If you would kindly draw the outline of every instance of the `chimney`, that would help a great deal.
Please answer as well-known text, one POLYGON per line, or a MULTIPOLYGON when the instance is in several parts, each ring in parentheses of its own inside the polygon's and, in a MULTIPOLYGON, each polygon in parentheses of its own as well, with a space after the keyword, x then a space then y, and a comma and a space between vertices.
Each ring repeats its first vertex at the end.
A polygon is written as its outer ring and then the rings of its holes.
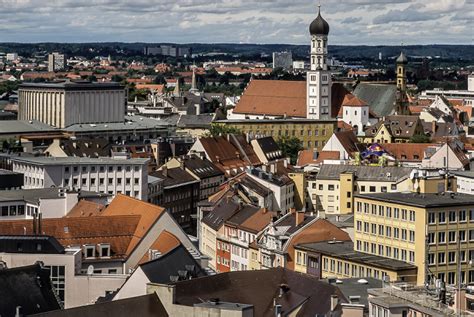
POLYGON ((240 160, 240 154, 237 150, 235 153, 235 154, 238 160, 239 158, 240 160))
POLYGON ((37 216, 36 212, 33 212, 33 235, 36 235, 37 234, 37 230, 36 225, 37 225, 36 220, 37 216))
POLYGON ((23 306, 16 306, 16 310, 15 317, 21 317, 24 315, 21 313, 22 307, 23 306))
POLYGON ((335 311, 336 307, 338 304, 338 296, 336 295, 331 295, 331 312, 335 311))
POLYGON ((168 169, 166 165, 163 165, 162 169, 162 173, 164 177, 168 177, 168 169))
POLYGON ((433 134, 436 133, 437 125, 436 126, 436 121, 432 121, 432 130, 433 134))
POLYGON ((296 226, 300 225, 304 220, 305 216, 305 212, 301 211, 297 211, 299 212, 296 212, 296 217, 295 215, 296 222, 296 226))
POLYGON ((287 168, 288 166, 288 160, 286 157, 283 162, 284 162, 284 167, 287 168))
POLYGON ((38 215, 38 227, 37 225, 38 231, 38 235, 42 235, 42 215, 40 212, 38 215))

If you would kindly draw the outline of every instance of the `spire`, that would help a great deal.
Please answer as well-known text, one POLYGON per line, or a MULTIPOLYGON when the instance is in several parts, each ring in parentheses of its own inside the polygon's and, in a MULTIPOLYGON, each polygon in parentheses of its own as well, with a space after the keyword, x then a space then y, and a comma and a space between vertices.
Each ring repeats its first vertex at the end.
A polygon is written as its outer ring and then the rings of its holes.
POLYGON ((195 67, 196 69, 195 64, 193 68, 192 79, 192 83, 191 87, 190 92, 194 92, 198 91, 197 86, 196 76, 195 67))
POLYGON ((180 78, 178 78, 180 77, 176 78, 176 83, 174 91, 174 96, 179 97, 181 95, 180 78))

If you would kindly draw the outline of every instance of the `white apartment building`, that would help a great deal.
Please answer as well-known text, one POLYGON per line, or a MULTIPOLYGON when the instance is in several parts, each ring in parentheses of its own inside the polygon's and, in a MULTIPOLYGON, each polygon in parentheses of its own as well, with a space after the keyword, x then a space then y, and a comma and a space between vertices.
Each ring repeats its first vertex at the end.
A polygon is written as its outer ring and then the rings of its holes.
POLYGON ((456 179, 457 188, 457 192, 465 194, 474 195, 474 171, 455 171, 454 175, 456 179))
POLYGON ((58 158, 46 157, 19 157, 12 159, 14 171, 24 174, 24 189, 60 187, 72 190, 77 190, 90 191, 112 195, 122 194, 142 200, 146 201, 148 194, 148 176, 147 171, 148 159, 134 158, 136 159, 89 158, 67 157, 58 158))

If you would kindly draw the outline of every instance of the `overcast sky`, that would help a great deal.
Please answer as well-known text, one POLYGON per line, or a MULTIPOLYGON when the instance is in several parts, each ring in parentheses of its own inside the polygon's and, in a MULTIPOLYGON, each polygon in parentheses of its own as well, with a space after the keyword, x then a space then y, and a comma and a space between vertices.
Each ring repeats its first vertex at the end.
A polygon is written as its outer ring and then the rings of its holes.
MULTIPOLYGON (((317 14, 317 0, 110 0, 0 0, 0 42, 93 42, 116 41, 131 42, 218 43, 274 43, 305 44, 309 41, 308 26, 317 14)), ((331 26, 330 43, 335 44, 398 45, 402 42, 406 44, 474 44, 474 0, 322 0, 322 14, 331 26)))

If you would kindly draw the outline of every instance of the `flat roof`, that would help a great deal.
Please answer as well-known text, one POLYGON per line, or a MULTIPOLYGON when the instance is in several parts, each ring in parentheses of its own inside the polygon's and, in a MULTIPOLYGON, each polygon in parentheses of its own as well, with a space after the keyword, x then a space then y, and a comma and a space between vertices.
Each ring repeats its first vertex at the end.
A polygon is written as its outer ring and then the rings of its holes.
POLYGON ((72 132, 76 133, 87 132, 93 132, 125 130, 125 131, 132 130, 136 131, 137 130, 163 129, 171 126, 171 124, 163 120, 158 120, 140 116, 125 116, 125 121, 121 122, 99 123, 90 123, 74 124, 63 129, 66 132, 72 132))
POLYGON ((216 123, 252 123, 281 123, 285 124, 298 123, 311 123, 315 124, 319 123, 323 124, 332 123, 334 124, 337 123, 337 119, 330 119, 320 120, 316 119, 296 118, 282 118, 280 119, 240 119, 218 120, 213 122, 216 123))
POLYGON ((100 82, 76 81, 64 81, 60 82, 36 83, 24 83, 19 85, 19 90, 28 88, 29 89, 53 89, 72 90, 70 91, 79 90, 111 90, 109 89, 118 90, 124 90, 126 87, 120 84, 121 83, 111 82, 104 83, 100 82))
POLYGON ((474 205, 474 196, 465 194, 446 192, 447 193, 428 194, 406 193, 388 193, 366 194, 358 194, 354 197, 360 198, 380 201, 424 208, 446 207, 459 206, 469 206, 474 205))
POLYGON ((299 244, 295 247, 298 249, 315 252, 349 261, 356 262, 362 264, 393 271, 398 271, 412 269, 416 269, 416 266, 402 261, 354 251, 354 245, 352 241, 337 241, 335 242, 329 241, 322 242, 299 244))
POLYGON ((117 159, 105 157, 103 158, 71 157, 12 157, 12 161, 16 162, 20 162, 39 165, 60 165, 58 164, 67 165, 73 164, 92 165, 108 164, 111 165, 144 165, 150 160, 146 158, 117 159))
POLYGON ((14 134, 16 135, 32 133, 58 132, 58 129, 54 127, 35 120, 30 121, 16 120, 8 120, 6 121, 1 121, 0 128, 0 134, 6 134, 10 135, 14 134))
POLYGON ((456 176, 468 178, 474 178, 474 171, 454 171, 450 173, 454 174, 456 176))

